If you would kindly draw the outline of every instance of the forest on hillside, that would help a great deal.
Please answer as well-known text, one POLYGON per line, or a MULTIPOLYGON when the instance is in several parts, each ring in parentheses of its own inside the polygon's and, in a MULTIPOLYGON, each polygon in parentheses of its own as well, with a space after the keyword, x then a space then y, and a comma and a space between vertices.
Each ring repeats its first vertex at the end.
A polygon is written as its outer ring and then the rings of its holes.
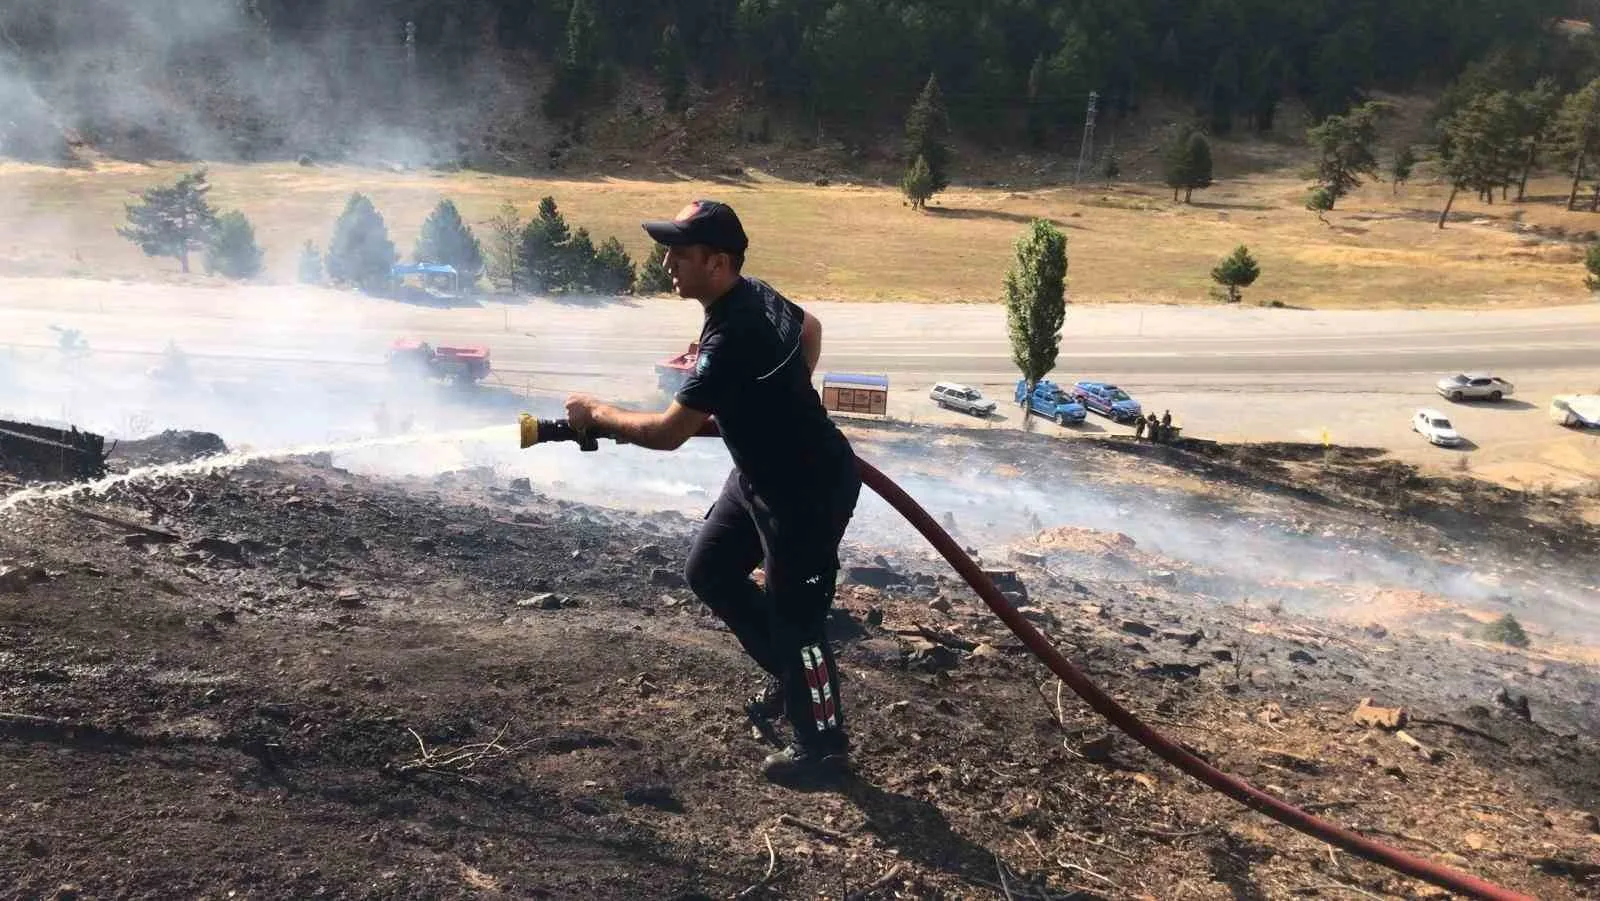
POLYGON ((237 132, 202 148, 213 154, 318 117, 343 122, 426 108, 435 127, 479 128, 517 102, 555 124, 605 104, 621 73, 658 83, 670 114, 695 90, 740 89, 772 114, 848 130, 895 130, 930 73, 937 76, 956 133, 995 143, 1053 142, 1080 129, 1088 94, 1096 91, 1105 116, 1125 115, 1155 96, 1186 103, 1211 134, 1268 129, 1285 102, 1299 102, 1316 118, 1343 110, 1370 91, 1445 88, 1460 81, 1515 90, 1545 76, 1567 92, 1600 74, 1600 42, 1586 24, 1600 10, 1592 0, 447 0, 12 0, 0 13, 0 152, 26 156, 52 127, 74 129, 92 141, 99 133, 171 130, 178 145, 224 128, 237 132), (486 71, 505 87, 495 110, 480 109, 486 71))

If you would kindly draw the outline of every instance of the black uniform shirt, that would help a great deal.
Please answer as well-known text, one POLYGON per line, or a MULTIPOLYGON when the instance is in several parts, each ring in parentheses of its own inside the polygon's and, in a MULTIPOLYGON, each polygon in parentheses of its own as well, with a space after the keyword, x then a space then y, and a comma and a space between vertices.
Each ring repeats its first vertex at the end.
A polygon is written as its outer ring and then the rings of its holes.
POLYGON ((755 493, 776 510, 797 505, 808 506, 856 478, 853 453, 847 440, 829 418, 811 381, 801 340, 804 311, 761 280, 743 277, 730 291, 707 308, 695 371, 675 396, 682 405, 714 415, 732 459, 755 493))

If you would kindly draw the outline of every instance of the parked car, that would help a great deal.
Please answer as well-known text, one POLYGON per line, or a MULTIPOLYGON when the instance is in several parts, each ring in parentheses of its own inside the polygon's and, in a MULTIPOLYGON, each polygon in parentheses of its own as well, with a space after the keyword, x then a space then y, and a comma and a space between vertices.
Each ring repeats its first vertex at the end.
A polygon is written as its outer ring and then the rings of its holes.
POLYGON ((1112 384, 1088 381, 1079 381, 1074 387, 1074 394, 1087 409, 1108 417, 1119 422, 1130 421, 1143 415, 1141 405, 1122 389, 1112 384))
POLYGON ((931 389, 929 397, 940 407, 951 409, 977 416, 987 417, 995 412, 997 405, 995 401, 985 398, 977 388, 954 383, 940 382, 931 389))
POLYGON ((1561 425, 1571 428, 1600 428, 1600 395, 1558 395, 1552 399, 1549 409, 1550 418, 1561 425))
POLYGON ((1412 428, 1434 445, 1446 447, 1459 446, 1463 440, 1447 417, 1435 409, 1424 408, 1416 411, 1412 421, 1412 428))
POLYGON ((1073 423, 1081 423, 1086 419, 1087 410, 1074 396, 1052 381, 1042 380, 1036 384, 1030 395, 1028 391, 1026 380, 1019 380, 1015 388, 1014 398, 1019 405, 1048 418, 1063 426, 1073 423))
POLYGON ((1473 372, 1456 374, 1439 380, 1436 384, 1436 392, 1452 401, 1473 400, 1484 400, 1497 401, 1514 394, 1514 386, 1505 380, 1486 373, 1473 372))

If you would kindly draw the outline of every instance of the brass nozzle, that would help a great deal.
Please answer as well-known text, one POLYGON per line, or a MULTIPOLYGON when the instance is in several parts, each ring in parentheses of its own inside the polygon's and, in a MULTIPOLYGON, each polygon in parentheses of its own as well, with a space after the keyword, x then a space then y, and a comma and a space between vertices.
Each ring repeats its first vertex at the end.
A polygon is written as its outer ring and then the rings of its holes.
POLYGON ((519 416, 520 440, 520 449, 526 449, 539 442, 539 424, 537 420, 526 412, 519 416))

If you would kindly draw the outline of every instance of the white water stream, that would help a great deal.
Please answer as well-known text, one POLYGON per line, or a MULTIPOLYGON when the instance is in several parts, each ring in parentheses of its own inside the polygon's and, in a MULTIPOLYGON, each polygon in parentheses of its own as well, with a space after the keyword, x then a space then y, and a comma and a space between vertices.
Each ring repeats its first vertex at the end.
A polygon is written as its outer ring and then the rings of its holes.
POLYGON ((291 458, 318 454, 363 451, 388 447, 486 442, 516 447, 517 425, 500 425, 436 432, 423 432, 275 448, 246 448, 184 462, 142 466, 93 481, 63 485, 47 485, 25 488, 0 497, 0 515, 14 511, 26 504, 100 495, 119 485, 228 470, 261 460, 291 458))

